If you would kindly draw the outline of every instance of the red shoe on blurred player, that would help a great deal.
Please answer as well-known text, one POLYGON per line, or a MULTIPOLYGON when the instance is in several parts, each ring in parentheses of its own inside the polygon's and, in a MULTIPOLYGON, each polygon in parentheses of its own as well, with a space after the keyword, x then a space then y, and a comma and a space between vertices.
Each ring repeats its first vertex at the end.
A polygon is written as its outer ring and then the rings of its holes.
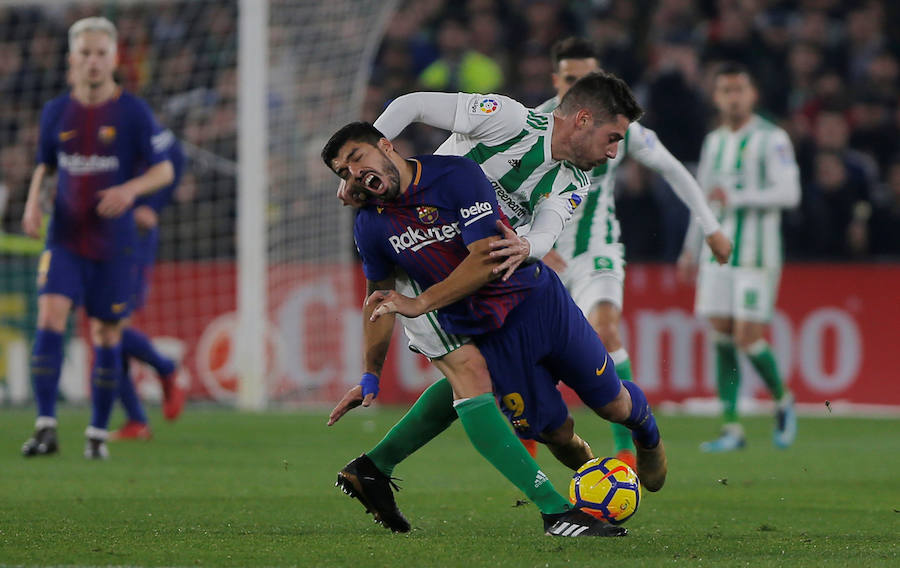
POLYGON ((109 441, 120 440, 141 440, 148 441, 152 439, 152 432, 147 424, 135 421, 128 421, 118 430, 109 433, 109 441))
POLYGON ((620 460, 627 464, 632 470, 637 471, 636 462, 636 456, 632 451, 628 450, 621 450, 616 454, 615 458, 620 460))
POLYGON ((186 400, 186 392, 176 383, 176 373, 173 373, 161 378, 163 394, 163 414, 166 419, 172 421, 176 420, 182 411, 186 400))

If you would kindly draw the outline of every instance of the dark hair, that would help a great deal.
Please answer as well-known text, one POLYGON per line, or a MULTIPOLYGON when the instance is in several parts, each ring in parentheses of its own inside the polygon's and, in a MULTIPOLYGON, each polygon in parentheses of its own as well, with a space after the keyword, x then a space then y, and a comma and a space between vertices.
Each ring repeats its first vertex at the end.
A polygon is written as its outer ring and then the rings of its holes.
POLYGON ((560 61, 566 59, 588 59, 590 58, 599 59, 595 45, 589 40, 578 37, 568 37, 556 42, 551 49, 551 58, 555 69, 558 69, 560 61))
POLYGON ((755 84, 754 78, 749 68, 745 64, 734 61, 726 61, 719 64, 716 68, 714 74, 714 79, 717 79, 721 76, 745 75, 754 86, 755 84))
POLYGON ((344 126, 334 133, 326 143, 321 152, 321 156, 326 165, 331 169, 331 162, 336 158, 339 151, 347 142, 351 141, 368 143, 374 146, 385 136, 371 124, 367 122, 360 121, 350 123, 344 126))
POLYGON ((643 110, 635 99, 633 94, 625 82, 611 73, 602 71, 588 74, 575 82, 562 99, 559 106, 560 110, 565 116, 582 108, 590 109, 601 121, 613 120, 617 115, 623 115, 631 122, 638 120, 643 114, 643 110))

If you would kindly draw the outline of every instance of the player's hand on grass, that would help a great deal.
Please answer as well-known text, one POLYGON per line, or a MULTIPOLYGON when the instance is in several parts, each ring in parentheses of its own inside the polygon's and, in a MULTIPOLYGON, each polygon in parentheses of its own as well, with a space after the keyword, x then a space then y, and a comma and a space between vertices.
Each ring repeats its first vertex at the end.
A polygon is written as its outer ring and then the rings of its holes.
POLYGON ((732 251, 732 243, 720 229, 706 237, 706 241, 719 264, 726 264, 728 261, 732 251))
POLYGON ((39 203, 27 200, 22 220, 22 226, 26 235, 36 239, 41 237, 41 231, 43 220, 43 214, 39 203))
POLYGON ((125 187, 121 186, 114 186, 96 193, 101 197, 96 209, 99 215, 103 217, 114 218, 121 215, 131 207, 134 202, 135 196, 133 192, 125 187))
POLYGON ((690 252, 684 251, 678 258, 676 267, 679 281, 686 283, 689 283, 693 281, 697 269, 696 262, 693 256, 690 252))
POLYGON ((560 276, 567 268, 567 264, 561 255, 555 250, 550 250, 550 252, 542 259, 544 263, 560 276))
POLYGON ((512 275, 522 262, 528 259, 531 251, 531 246, 527 239, 520 237, 510 228, 498 219, 496 223, 498 229, 501 233, 501 239, 493 241, 489 244, 491 248, 490 257, 498 259, 506 256, 506 260, 501 264, 493 268, 493 274, 502 274, 502 280, 505 281, 512 275))
POLYGON ((158 224, 158 217, 155 211, 150 206, 142 205, 135 208, 134 213, 135 222, 138 228, 143 231, 149 231, 155 228, 158 224))
POLYGON ((338 187, 336 197, 342 202, 344 206, 349 206, 357 208, 361 207, 365 204, 367 197, 365 193, 358 191, 354 191, 351 184, 346 180, 342 179, 338 187))
POLYGON ((370 322, 375 322, 378 318, 382 316, 396 313, 408 317, 416 317, 425 313, 422 303, 418 298, 411 298, 398 293, 394 290, 375 290, 366 300, 365 307, 376 306, 370 317, 370 322))

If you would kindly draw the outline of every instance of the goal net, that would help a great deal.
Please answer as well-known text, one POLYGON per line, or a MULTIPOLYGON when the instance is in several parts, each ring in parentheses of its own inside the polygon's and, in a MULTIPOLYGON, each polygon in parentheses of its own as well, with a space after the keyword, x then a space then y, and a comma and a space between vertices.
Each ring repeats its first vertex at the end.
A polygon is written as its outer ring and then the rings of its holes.
MULTIPOLYGON (((334 199, 335 181, 317 155, 328 135, 343 124, 358 118, 370 63, 395 2, 375 0, 238 0, 0 1, 0 400, 15 403, 30 402, 28 362, 36 315, 36 269, 42 243, 22 236, 21 221, 37 143, 37 126, 42 105, 66 90, 67 28, 80 17, 103 15, 116 23, 119 33, 119 81, 126 89, 146 99, 160 122, 180 138, 188 161, 173 200, 160 217, 160 243, 146 304, 133 321, 163 349, 182 361, 181 379, 193 398, 230 403, 238 400, 245 358, 263 363, 263 373, 249 378, 257 395, 245 406, 258 408, 268 400, 299 402, 330 400, 351 373, 358 373, 360 355, 345 338, 358 336, 359 291, 352 245, 352 214, 334 199), (247 102, 260 101, 258 125, 247 121, 247 102), (266 17, 251 35, 244 19, 261 15, 266 17), (240 304, 242 285, 259 305, 240 304), (262 68, 241 68, 240 62, 261 61, 262 68), (262 329, 259 342, 241 329, 262 329), (258 352, 241 355, 251 343, 258 352)), ((74 317, 68 335, 61 391, 68 400, 82 401, 89 395, 88 372, 90 353, 83 317, 74 317)), ((141 391, 148 398, 159 397, 157 383, 141 365, 133 366, 141 391)))

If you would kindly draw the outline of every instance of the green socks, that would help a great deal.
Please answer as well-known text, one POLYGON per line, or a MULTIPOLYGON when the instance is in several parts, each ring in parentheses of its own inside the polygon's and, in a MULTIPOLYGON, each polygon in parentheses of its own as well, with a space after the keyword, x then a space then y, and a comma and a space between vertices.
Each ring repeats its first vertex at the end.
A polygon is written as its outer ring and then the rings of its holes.
MULTIPOLYGON (((616 454, 617 453, 624 450, 635 452, 631 431, 623 425, 613 423, 611 426, 616 454)), ((610 357, 615 365, 615 369, 619 378, 624 381, 633 381, 630 359, 626 350, 622 348, 614 352, 610 353, 610 357)))
POLYGON ((496 405, 493 394, 487 393, 455 403, 455 409, 466 432, 474 447, 497 469, 518 488, 545 514, 555 514, 563 512, 571 508, 569 501, 558 493, 514 433, 496 405))
POLYGON ((401 419, 367 455, 384 474, 390 476, 395 466, 441 433, 456 420, 457 414, 453 407, 453 392, 448 380, 442 378, 426 389, 411 408, 401 419))
POLYGON ((715 342, 716 373, 719 397, 722 402, 724 423, 730 423, 737 422, 737 402, 740 383, 737 348, 729 336, 717 335, 715 342))
POLYGON ((765 383, 776 401, 780 400, 785 394, 784 387, 777 364, 769 344, 765 339, 759 339, 750 346, 747 350, 748 357, 753 366, 765 383))

